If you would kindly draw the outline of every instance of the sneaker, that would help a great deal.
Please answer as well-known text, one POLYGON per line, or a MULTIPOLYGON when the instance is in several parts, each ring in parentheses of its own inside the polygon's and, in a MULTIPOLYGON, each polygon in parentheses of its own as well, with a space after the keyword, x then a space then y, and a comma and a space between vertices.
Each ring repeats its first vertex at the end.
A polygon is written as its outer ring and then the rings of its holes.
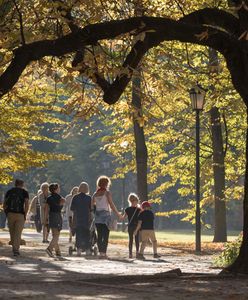
POLYGON ((145 260, 145 258, 143 254, 138 253, 136 256, 136 258, 141 260, 145 260))
POLYGON ((61 252, 56 252, 56 257, 62 257, 61 252))
POLYGON ((100 253, 100 254, 99 258, 102 259, 108 259, 108 255, 107 257, 106 253, 100 253))
POLYGON ((48 247, 46 250, 46 252, 50 257, 54 257, 53 253, 52 252, 48 247))
POLYGON ((162 256, 160 255, 156 253, 156 254, 153 255, 154 258, 160 258, 162 256))
POLYGON ((133 256, 132 254, 129 254, 129 257, 130 259, 134 257, 133 256))
POLYGON ((13 251, 13 256, 20 256, 20 252, 18 251, 13 251))
POLYGON ((47 240, 43 240, 42 243, 49 243, 49 241, 47 240))

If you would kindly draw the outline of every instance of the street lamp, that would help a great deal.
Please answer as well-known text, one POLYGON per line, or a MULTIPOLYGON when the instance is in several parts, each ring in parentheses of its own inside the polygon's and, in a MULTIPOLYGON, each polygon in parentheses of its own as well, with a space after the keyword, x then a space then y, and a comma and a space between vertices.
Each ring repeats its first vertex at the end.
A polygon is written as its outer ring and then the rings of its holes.
MULTIPOLYGON (((126 186, 125 177, 125 173, 123 177, 122 188, 122 202, 121 200, 122 204, 121 204, 122 206, 122 214, 124 214, 125 210, 125 184, 126 186)), ((120 144, 120 145, 123 150, 123 159, 124 157, 123 167, 123 169, 125 165, 125 161, 126 155, 125 150, 126 150, 129 144, 129 142, 127 141, 122 141, 120 144)), ((124 233, 125 229, 125 220, 123 220, 122 223, 122 230, 124 233)))
POLYGON ((198 83, 196 86, 190 89, 189 93, 192 105, 192 109, 196 112, 196 166, 195 195, 196 202, 195 223, 196 229, 195 234, 195 248, 196 252, 201 252, 201 223, 200 200, 200 123, 199 114, 203 109, 205 98, 206 90, 202 88, 198 83))

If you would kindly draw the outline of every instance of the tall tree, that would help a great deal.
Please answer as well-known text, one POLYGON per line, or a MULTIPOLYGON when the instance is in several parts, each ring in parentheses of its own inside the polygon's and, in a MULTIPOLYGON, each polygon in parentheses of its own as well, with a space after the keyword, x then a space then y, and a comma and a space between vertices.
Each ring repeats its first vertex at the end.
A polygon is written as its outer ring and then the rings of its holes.
MULTIPOLYGON (((222 133, 221 118, 219 109, 215 106, 210 109, 211 124, 213 155, 213 163, 214 185, 214 209, 215 207, 214 216, 214 242, 227 242, 226 212, 225 193, 225 153, 223 145, 223 138, 222 133)), ((220 68, 218 59, 218 55, 216 51, 210 48, 209 51, 209 62, 210 76, 218 72, 219 68, 220 68)))
MULTIPOLYGON (((141 77, 141 65, 135 72, 132 81, 132 106, 134 107, 133 120, 134 133, 136 158, 137 180, 137 185, 138 195, 142 201, 147 201, 148 199, 147 172, 147 166, 148 156, 145 138, 144 127, 139 120, 141 120, 143 116, 142 115, 142 110, 141 77)), ((136 16, 140 16, 144 15, 144 8, 141 1, 135 1, 134 14, 136 16)), ((140 39, 137 36, 136 39, 140 39)))

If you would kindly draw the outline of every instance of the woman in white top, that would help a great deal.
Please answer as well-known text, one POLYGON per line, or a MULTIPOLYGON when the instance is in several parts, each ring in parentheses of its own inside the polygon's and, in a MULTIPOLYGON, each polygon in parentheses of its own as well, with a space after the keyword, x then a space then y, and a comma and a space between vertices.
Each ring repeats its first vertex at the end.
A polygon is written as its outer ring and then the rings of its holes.
POLYGON ((106 176, 100 176, 97 180, 97 190, 93 196, 93 203, 96 208, 95 221, 97 232, 97 239, 98 249, 100 253, 100 257, 106 258, 106 255, 108 243, 110 228, 109 230, 111 219, 111 210, 113 210, 116 215, 120 218, 122 218, 118 211, 113 202, 111 192, 109 191, 109 187, 111 183, 110 179, 106 176))
POLYGON ((75 194, 76 195, 78 193, 78 189, 80 189, 76 186, 74 187, 73 187, 70 193, 70 194, 65 197, 65 203, 64 208, 66 215, 69 226, 69 244, 72 240, 72 226, 73 228, 72 219, 73 213, 70 209, 72 200, 75 194))

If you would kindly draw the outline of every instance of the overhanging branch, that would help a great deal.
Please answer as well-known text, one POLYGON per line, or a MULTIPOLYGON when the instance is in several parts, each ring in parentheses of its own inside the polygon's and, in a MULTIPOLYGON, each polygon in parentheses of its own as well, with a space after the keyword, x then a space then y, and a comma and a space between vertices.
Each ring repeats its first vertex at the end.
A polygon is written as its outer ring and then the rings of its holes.
MULTIPOLYGON (((168 18, 144 17, 135 17, 130 19, 113 21, 89 25, 85 27, 60 38, 53 40, 44 40, 24 45, 16 49, 12 61, 5 71, 0 77, 0 96, 6 94, 14 85, 18 80, 24 70, 30 62, 38 60, 46 56, 53 56, 60 57, 66 54, 75 52, 83 48, 88 45, 95 45, 99 40, 119 38, 120 35, 135 32, 133 31, 146 33, 143 41, 138 41, 128 55, 123 66, 131 72, 136 68, 140 60, 147 51, 151 48, 166 40, 176 40, 208 46, 222 53, 223 53, 237 40, 232 40, 230 36, 224 32, 217 29, 208 29, 208 37, 200 39, 198 35, 207 30, 205 26, 189 24, 181 21, 175 21, 168 18)), ((115 103, 118 99, 132 77, 128 74, 119 76, 104 93, 104 100, 109 103, 115 103)))
POLYGON ((191 24, 206 25, 215 27, 224 30, 230 34, 231 35, 239 36, 240 32, 239 19, 237 18, 233 15, 225 11, 215 8, 205 8, 200 10, 191 13, 181 18, 180 21, 186 22, 191 24))

